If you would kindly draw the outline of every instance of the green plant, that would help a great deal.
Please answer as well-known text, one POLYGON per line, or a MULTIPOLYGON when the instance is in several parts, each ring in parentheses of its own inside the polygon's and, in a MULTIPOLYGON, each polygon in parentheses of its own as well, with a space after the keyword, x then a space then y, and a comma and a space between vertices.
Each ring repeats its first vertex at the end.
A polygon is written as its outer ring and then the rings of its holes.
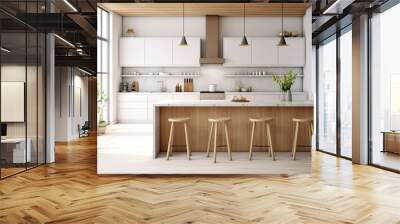
POLYGON ((297 74, 294 74, 291 70, 285 74, 280 76, 281 75, 273 75, 272 78, 279 86, 282 91, 285 92, 289 91, 296 80, 297 74))

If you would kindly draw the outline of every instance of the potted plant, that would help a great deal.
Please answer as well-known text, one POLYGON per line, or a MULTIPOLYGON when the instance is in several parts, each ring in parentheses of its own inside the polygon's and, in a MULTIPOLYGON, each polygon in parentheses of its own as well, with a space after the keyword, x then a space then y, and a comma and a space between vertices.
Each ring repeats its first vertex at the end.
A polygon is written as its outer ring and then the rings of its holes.
POLYGON ((97 94, 98 92, 98 97, 97 110, 99 119, 97 131, 98 135, 101 135, 105 133, 105 128, 106 130, 107 123, 104 119, 104 115, 103 115, 106 104, 108 100, 108 98, 104 92, 105 91, 99 91, 98 89, 97 94))
POLYGON ((273 75, 272 78, 279 86, 283 94, 282 100, 291 102, 292 101, 292 97, 291 88, 293 84, 294 84, 296 80, 297 74, 294 74, 291 70, 286 73, 287 74, 281 75, 273 75))

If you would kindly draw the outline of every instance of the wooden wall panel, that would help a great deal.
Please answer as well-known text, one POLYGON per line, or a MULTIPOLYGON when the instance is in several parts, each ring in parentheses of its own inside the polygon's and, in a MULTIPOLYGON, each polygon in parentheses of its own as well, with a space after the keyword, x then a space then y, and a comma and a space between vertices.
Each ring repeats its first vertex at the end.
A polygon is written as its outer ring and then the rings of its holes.
MULTIPOLYGON (((291 151, 292 143, 294 132, 294 125, 292 118, 313 118, 313 107, 298 107, 294 108, 288 107, 275 107, 271 108, 261 107, 213 107, 165 107, 160 109, 160 131, 161 151, 166 151, 167 147, 170 125, 167 118, 180 117, 190 117, 193 119, 188 123, 189 131, 189 139, 192 151, 206 151, 207 146, 208 134, 210 126, 207 120, 208 118, 229 116, 233 119, 229 124, 230 138, 232 151, 248 151, 250 142, 251 125, 249 121, 249 117, 272 117, 275 119, 271 125, 273 143, 276 151, 291 151)), ((176 145, 184 145, 185 142, 183 124, 178 124, 175 130, 174 140, 176 145)), ((260 126, 256 127, 255 145, 266 145, 265 128, 260 126)), ((298 145, 310 145, 306 127, 301 125, 298 145)), ((220 129, 218 135, 218 145, 225 144, 222 133, 222 129, 220 129)), ((309 150, 309 147, 298 147, 299 151, 309 150)), ((174 151, 185 151, 184 147, 174 149, 174 151)), ((266 149, 255 148, 254 151, 265 151, 266 149)))

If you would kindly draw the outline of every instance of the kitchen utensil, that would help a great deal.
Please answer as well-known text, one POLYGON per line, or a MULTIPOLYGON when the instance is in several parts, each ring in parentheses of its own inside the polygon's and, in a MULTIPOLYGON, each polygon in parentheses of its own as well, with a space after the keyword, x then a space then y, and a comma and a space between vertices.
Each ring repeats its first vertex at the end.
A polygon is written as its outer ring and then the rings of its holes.
POLYGON ((208 87, 209 92, 216 92, 217 86, 216 84, 209 84, 208 87))

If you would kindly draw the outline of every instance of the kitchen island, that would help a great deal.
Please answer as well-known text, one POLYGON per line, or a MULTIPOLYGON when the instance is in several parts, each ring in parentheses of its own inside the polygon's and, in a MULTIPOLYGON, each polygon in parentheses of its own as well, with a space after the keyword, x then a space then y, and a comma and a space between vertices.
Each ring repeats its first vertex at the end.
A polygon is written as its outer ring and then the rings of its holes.
MULTIPOLYGON (((208 135, 210 125, 207 120, 208 118, 225 117, 231 117, 232 121, 228 124, 231 148, 234 156, 234 152, 248 152, 250 143, 251 125, 248 118, 272 117, 275 120, 271 123, 272 139, 273 144, 276 152, 290 152, 292 145, 295 127, 292 118, 313 118, 313 101, 298 101, 290 102, 268 101, 259 100, 248 102, 233 102, 229 100, 205 100, 183 101, 171 100, 154 104, 153 125, 154 123, 154 158, 156 158, 160 152, 165 152, 167 148, 170 125, 167 118, 186 117, 190 117, 191 120, 188 124, 190 148, 194 152, 205 152, 207 147, 208 135)), ((298 142, 298 151, 309 151, 310 139, 305 127, 300 127, 298 142)), ((265 131, 263 127, 257 127, 255 134, 255 145, 266 145, 265 131)), ((183 128, 176 128, 174 135, 174 141, 176 145, 184 145, 185 141, 183 132, 183 128)), ((222 134, 222 130, 218 131, 218 145, 223 145, 225 141, 222 134)), ((174 151, 185 151, 184 147, 180 148, 174 148, 174 151)), ((253 151, 264 151, 267 149, 259 148, 254 148, 253 151)))

